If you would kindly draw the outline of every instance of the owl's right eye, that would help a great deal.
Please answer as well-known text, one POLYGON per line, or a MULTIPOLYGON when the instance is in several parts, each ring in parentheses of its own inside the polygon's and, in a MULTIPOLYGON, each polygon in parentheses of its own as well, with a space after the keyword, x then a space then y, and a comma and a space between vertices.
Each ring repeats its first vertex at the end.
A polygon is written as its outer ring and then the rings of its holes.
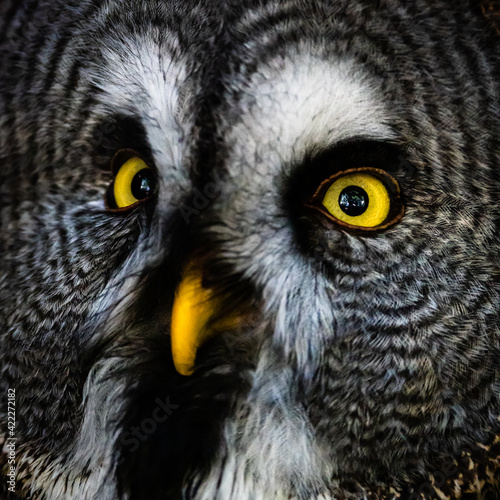
POLYGON ((108 191, 107 198, 107 205, 110 210, 122 211, 130 209, 147 200, 152 196, 156 189, 157 181, 154 171, 142 159, 137 156, 133 156, 125 161, 117 170, 115 178, 108 191))

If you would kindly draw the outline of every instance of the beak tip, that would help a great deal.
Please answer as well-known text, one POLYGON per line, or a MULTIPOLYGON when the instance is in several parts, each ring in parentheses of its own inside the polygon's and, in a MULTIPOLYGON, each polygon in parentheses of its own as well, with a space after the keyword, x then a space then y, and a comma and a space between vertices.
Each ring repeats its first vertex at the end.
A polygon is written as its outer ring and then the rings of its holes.
POLYGON ((174 358, 174 365, 176 370, 181 376, 185 376, 186 377, 191 376, 194 372, 194 363, 188 363, 184 362, 184 363, 177 361, 174 358))

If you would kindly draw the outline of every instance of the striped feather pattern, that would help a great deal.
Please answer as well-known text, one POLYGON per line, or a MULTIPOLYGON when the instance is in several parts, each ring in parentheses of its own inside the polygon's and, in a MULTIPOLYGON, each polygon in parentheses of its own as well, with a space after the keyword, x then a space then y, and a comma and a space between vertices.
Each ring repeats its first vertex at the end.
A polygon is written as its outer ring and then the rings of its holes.
POLYGON ((258 500, 465 499, 500 498, 500 258, 500 46, 497 3, 437 0, 325 0, 173 1, 93 0, 5 0, 0 5, 0 465, 0 497, 17 500, 161 500, 258 500), (307 207, 320 184, 337 172, 362 166, 385 170, 399 182, 406 210, 402 221, 382 232, 366 233, 344 229, 307 207), (219 332, 198 350, 194 375, 185 378, 174 370, 168 330, 182 268, 195 260, 203 271, 203 282, 220 301, 220 317, 238 310, 241 324, 219 332), (117 151, 133 150, 150 165, 159 185, 152 199, 123 213, 109 212, 106 203, 117 151), (9 491, 7 389, 16 389, 16 492, 9 491))

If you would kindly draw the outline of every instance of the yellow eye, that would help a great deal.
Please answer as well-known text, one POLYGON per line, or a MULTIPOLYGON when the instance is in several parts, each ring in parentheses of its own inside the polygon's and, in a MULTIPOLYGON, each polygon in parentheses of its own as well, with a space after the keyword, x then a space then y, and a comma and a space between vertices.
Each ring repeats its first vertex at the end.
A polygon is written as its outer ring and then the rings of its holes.
POLYGON ((128 208, 150 197, 153 193, 156 187, 156 178, 152 169, 139 157, 132 157, 125 162, 119 169, 116 175, 112 188, 112 198, 118 210, 128 208))
POLYGON ((403 218, 404 208, 401 201, 399 185, 395 179, 383 170, 371 168, 359 168, 337 173, 322 183, 313 198, 313 203, 307 206, 319 210, 336 223, 354 230, 375 230, 384 229, 403 218))
POLYGON ((343 222, 356 226, 369 227, 373 227, 378 225, 385 221, 389 213, 390 205, 390 199, 389 194, 383 182, 368 173, 352 173, 335 180, 326 193, 322 202, 325 207, 331 215, 343 222))

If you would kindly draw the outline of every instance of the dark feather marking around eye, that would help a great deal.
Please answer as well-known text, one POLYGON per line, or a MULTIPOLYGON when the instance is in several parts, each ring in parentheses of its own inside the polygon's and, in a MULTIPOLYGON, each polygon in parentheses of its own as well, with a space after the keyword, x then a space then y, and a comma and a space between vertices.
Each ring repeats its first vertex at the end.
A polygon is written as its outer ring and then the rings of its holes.
POLYGON ((378 168, 389 173, 404 186, 417 176, 417 168, 408 160, 408 155, 403 146, 389 142, 359 138, 353 138, 342 142, 318 154, 306 156, 302 163, 296 166, 295 171, 281 183, 284 187, 283 195, 283 201, 285 208, 291 216, 299 245, 306 253, 309 247, 310 219, 304 220, 304 205, 312 196, 320 184, 326 179, 337 172, 354 168, 367 167, 378 168))
POLYGON ((318 154, 308 154, 301 164, 297 166, 291 178, 285 180, 286 189, 285 198, 290 206, 299 203, 310 197, 322 181, 337 172, 350 169, 364 167, 378 168, 387 172, 400 181, 405 179, 414 177, 417 173, 416 169, 407 158, 407 154, 403 147, 394 143, 358 138, 355 138, 342 142, 318 154))
POLYGON ((93 153, 96 164, 107 170, 110 168, 110 161, 115 155, 117 151, 124 149, 130 149, 138 152, 148 165, 153 165, 153 155, 147 138, 145 129, 139 118, 125 115, 115 114, 101 120, 93 129, 91 135, 94 146, 93 153))

